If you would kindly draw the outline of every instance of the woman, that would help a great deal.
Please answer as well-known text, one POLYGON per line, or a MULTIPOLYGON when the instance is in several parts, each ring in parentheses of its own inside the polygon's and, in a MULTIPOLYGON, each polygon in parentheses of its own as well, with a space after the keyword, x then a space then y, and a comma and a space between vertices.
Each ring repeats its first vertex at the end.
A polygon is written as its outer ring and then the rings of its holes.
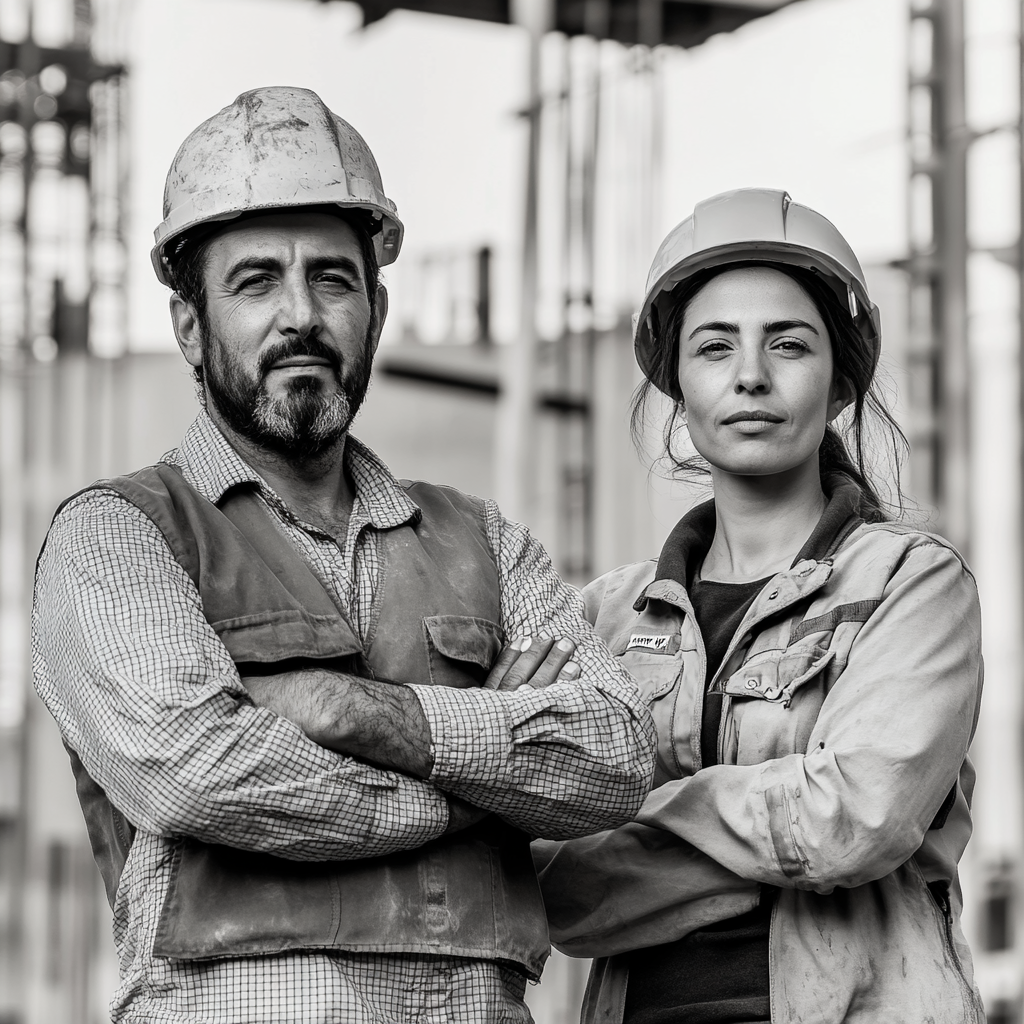
POLYGON ((980 620, 977 587, 958 554, 943 539, 893 522, 869 481, 862 440, 867 414, 880 415, 892 441, 902 437, 871 391, 879 350, 879 323, 855 255, 829 221, 778 192, 751 188, 707 199, 665 239, 655 259, 635 334, 636 353, 647 380, 634 411, 636 424, 652 386, 676 402, 666 436, 669 455, 679 416, 710 472, 715 498, 690 511, 672 532, 659 559, 614 570, 586 589, 587 615, 649 699, 659 735, 657 780, 635 823, 588 839, 535 845, 554 942, 571 955, 596 956, 583 1020, 632 1024, 921 1024, 983 1021, 962 931, 957 863, 969 837, 973 771, 967 757, 981 693, 980 620), (835 424, 845 412, 852 456, 835 424))

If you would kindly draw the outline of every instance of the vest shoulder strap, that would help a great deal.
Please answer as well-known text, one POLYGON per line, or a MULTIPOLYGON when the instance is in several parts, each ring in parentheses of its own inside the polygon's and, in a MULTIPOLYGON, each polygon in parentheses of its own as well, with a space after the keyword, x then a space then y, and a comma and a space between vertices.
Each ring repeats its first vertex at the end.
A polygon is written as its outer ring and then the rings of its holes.
POLYGON ((486 524, 486 505, 484 499, 449 486, 402 479, 400 483, 409 496, 422 510, 422 523, 435 528, 427 534, 441 532, 447 534, 456 545, 464 544, 468 533, 493 564, 498 563, 488 536, 486 524), (463 530, 450 529, 459 520, 463 530))

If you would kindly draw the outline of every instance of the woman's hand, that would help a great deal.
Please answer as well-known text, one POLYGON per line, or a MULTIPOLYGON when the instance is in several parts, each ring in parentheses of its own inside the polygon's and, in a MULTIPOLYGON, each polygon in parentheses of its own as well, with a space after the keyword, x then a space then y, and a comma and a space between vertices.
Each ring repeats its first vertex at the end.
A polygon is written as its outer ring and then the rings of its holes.
POLYGON ((579 675, 579 665, 571 659, 575 649, 575 643, 567 638, 556 639, 544 637, 536 638, 527 637, 514 640, 505 647, 495 662, 485 683, 486 687, 499 690, 513 690, 524 685, 540 688, 559 682, 575 680, 579 675))

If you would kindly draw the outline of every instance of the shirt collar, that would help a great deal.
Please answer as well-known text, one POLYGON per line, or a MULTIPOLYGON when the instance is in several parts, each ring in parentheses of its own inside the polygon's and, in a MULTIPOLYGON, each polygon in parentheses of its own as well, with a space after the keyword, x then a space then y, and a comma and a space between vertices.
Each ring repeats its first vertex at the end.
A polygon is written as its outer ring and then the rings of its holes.
MULTIPOLYGON (((287 507, 273 489, 238 453, 204 410, 188 428, 178 448, 164 456, 163 460, 179 467, 187 481, 209 501, 217 504, 228 490, 239 485, 256 486, 267 500, 287 511, 287 507)), ((421 518, 420 509, 378 456, 359 440, 349 435, 346 441, 344 459, 355 489, 355 501, 367 523, 378 529, 390 529, 421 518)))

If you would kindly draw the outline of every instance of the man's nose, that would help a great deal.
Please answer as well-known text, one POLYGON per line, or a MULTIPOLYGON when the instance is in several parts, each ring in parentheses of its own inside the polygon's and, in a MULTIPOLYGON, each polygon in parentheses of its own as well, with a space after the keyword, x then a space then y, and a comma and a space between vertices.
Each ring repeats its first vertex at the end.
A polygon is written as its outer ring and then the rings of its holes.
POLYGON ((319 331, 322 325, 319 305, 309 283, 304 279, 285 280, 284 286, 281 291, 281 303, 279 311, 279 328, 283 334, 295 334, 301 337, 306 337, 319 331))

